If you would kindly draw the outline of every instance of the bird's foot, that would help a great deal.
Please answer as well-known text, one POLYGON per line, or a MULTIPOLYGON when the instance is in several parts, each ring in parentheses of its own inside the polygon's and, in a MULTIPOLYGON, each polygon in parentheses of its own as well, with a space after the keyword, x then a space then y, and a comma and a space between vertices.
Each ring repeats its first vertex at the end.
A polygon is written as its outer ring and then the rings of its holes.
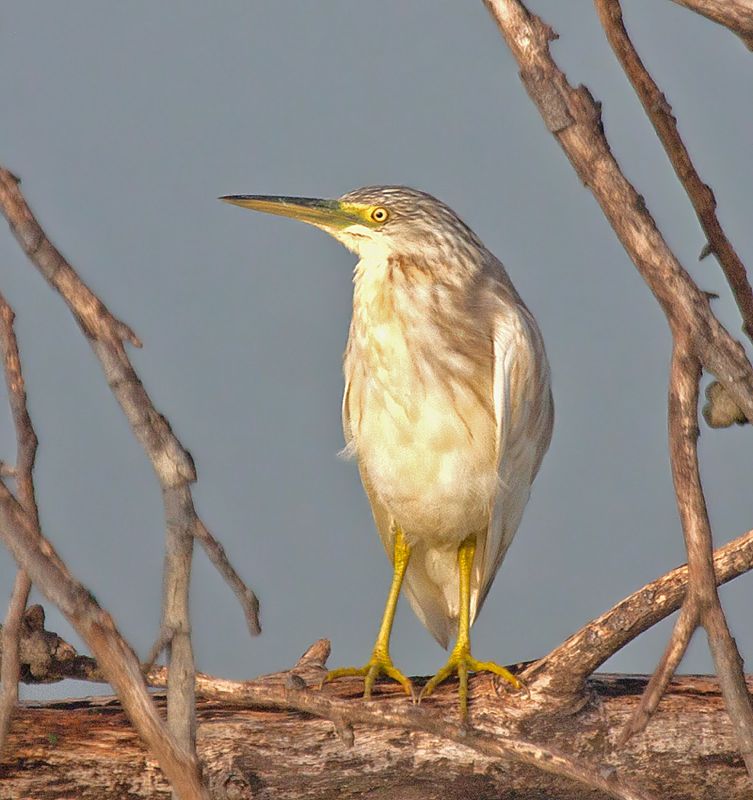
POLYGON ((414 697, 413 683, 399 670, 394 666, 388 651, 384 651, 375 649, 369 661, 362 667, 348 667, 335 669, 328 672, 323 683, 327 683, 341 677, 352 676, 364 677, 364 698, 369 699, 376 680, 381 674, 385 675, 400 684, 410 697, 414 697))
POLYGON ((499 676, 517 689, 523 688, 522 682, 506 668, 493 662, 479 661, 471 655, 469 647, 456 646, 451 653, 446 663, 424 686, 419 695, 418 701, 431 694, 437 686, 453 674, 457 673, 459 680, 459 695, 460 713, 462 721, 467 718, 468 696, 468 676, 469 672, 487 671, 499 676))

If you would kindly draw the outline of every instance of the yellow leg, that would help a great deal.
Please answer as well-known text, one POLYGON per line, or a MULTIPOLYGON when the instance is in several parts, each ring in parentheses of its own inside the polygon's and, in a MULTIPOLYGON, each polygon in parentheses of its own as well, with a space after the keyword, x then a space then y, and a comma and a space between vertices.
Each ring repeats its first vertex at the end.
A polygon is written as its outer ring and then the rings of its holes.
POLYGON ((463 721, 467 716, 468 680, 468 672, 488 671, 500 676, 516 688, 521 688, 522 684, 511 672, 496 663, 479 661, 472 657, 470 641, 470 591, 472 567, 476 548, 476 537, 472 536, 463 541, 458 550, 459 582, 459 597, 460 609, 457 641, 446 663, 433 678, 428 681, 421 691, 419 700, 432 693, 437 686, 456 671, 460 682, 459 690, 460 712, 463 721))
POLYGON ((371 657, 363 667, 351 667, 335 669, 327 673, 325 682, 346 676, 364 676, 364 697, 369 698, 376 679, 380 674, 384 674, 401 684, 408 695, 413 696, 413 687, 409 679, 393 665, 389 652, 389 641, 402 582, 409 562, 410 549, 400 528, 397 528, 394 545, 394 568, 393 577, 382 621, 371 657))

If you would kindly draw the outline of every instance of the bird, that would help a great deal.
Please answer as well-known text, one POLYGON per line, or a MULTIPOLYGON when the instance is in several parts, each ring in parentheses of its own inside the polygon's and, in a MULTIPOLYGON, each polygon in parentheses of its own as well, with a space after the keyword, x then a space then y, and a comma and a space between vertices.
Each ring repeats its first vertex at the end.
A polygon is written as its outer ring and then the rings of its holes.
POLYGON ((491 671, 518 689, 522 684, 506 667, 472 657, 470 631, 518 527, 534 480, 551 439, 553 416, 550 370, 539 326, 519 295, 503 265, 451 208, 428 193, 404 186, 368 186, 332 199, 258 195, 227 195, 218 199, 248 209, 296 219, 324 230, 357 256, 353 277, 353 310, 343 362, 345 384, 341 407, 346 455, 355 458, 381 541, 393 566, 393 578, 373 651, 365 666, 331 669, 325 681, 355 675, 364 678, 364 696, 368 698, 381 674, 399 683, 410 697, 420 700, 453 674, 458 674, 460 718, 468 718, 468 672, 491 671), (390 655, 390 636, 398 600, 402 587, 419 619, 446 650, 452 636, 456 641, 445 664, 416 694, 409 678, 395 666, 390 655))

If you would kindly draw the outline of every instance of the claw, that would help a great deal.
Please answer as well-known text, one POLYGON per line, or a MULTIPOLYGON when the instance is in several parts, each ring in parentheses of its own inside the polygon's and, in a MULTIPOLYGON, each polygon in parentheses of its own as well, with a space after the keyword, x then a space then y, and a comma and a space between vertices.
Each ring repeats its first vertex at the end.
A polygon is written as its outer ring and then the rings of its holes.
POLYGON ((412 682, 399 670, 395 668, 389 654, 378 654, 374 653, 369 661, 362 667, 350 667, 340 668, 329 671, 324 679, 323 683, 327 683, 342 677, 354 676, 359 677, 364 677, 364 698, 369 699, 374 685, 381 673, 400 684, 410 697, 414 697, 414 690, 412 682))
POLYGON ((419 694, 418 700, 419 704, 423 698, 429 696, 436 688, 441 683, 454 673, 458 673, 459 683, 459 701, 461 720, 466 721, 468 712, 468 676, 469 672, 487 671, 499 676, 509 683, 516 689, 524 688, 522 682, 507 669, 493 662, 483 662, 473 658, 468 649, 461 647, 453 650, 445 665, 426 683, 419 694))

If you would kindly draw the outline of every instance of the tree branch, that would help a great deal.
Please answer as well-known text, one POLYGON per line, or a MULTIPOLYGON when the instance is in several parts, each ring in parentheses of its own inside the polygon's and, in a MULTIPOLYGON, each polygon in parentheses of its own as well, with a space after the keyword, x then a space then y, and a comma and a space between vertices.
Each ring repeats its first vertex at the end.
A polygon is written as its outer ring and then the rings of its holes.
POLYGON ((201 519, 197 517, 195 521, 195 535, 202 545, 208 557, 234 592, 244 611, 248 627, 253 635, 258 635, 261 631, 259 619, 259 602, 255 594, 243 581, 231 564, 222 545, 209 531, 201 519))
POLYGON ((716 200, 711 189, 700 177, 681 138, 671 106, 643 64, 625 28, 619 0, 595 0, 595 4, 608 40, 625 73, 633 87, 663 146, 672 165, 692 204, 708 242, 708 249, 716 255, 740 311, 745 333, 753 342, 753 293, 745 267, 726 235, 716 215, 716 200))
MULTIPOLYGON (((587 678, 610 657, 639 635, 681 607, 688 586, 688 566, 683 564, 630 595, 605 613, 588 623, 547 655, 526 668, 520 676, 533 695, 539 692, 560 696, 565 699, 580 696, 587 678)), ((714 552, 714 573, 717 584, 721 585, 753 569, 753 529, 714 552)))
POLYGON ((697 452, 699 383, 701 372, 700 362, 690 351, 684 334, 675 334, 670 378, 669 415, 670 454, 676 497, 688 554, 688 594, 685 602, 690 604, 706 631, 725 703, 732 721, 749 775, 753 778, 753 709, 747 689, 740 656, 724 615, 717 591, 714 571, 712 535, 700 477, 697 452))
MULTIPOLYGON (((14 176, 0 167, 0 205, 20 245, 51 286, 60 293, 76 319, 101 363, 108 383, 151 462, 161 486, 167 530, 161 631, 168 631, 172 637, 168 646, 168 657, 171 668, 171 686, 168 692, 169 724, 184 746, 190 747, 195 740, 193 681, 194 663, 191 643, 188 598, 193 539, 200 521, 194 506, 189 484, 197 480, 193 460, 175 436, 166 420, 154 407, 126 353, 124 341, 140 347, 140 342, 128 326, 116 319, 79 277, 73 268, 51 243, 29 209, 14 176)), ((245 588, 244 610, 252 633, 258 632, 258 604, 251 589, 245 588)), ((213 538, 202 525, 202 539, 205 543, 213 538)))
POLYGON ((661 659, 649 681, 638 705, 631 715, 620 734, 618 741, 623 746, 632 736, 643 730, 658 706, 684 656, 691 639, 699 624, 699 615, 696 603, 684 602, 680 613, 661 659))
MULTIPOLYGON (((422 732, 489 758, 512 760, 558 776, 565 777, 611 797, 631 800, 648 799, 650 795, 644 792, 633 781, 624 781, 594 765, 575 759, 556 749, 525 740, 509 730, 504 737, 494 736, 482 731, 477 724, 470 728, 461 723, 448 722, 446 716, 427 713, 422 707, 404 702, 387 703, 353 702, 332 696, 328 693, 287 685, 278 686, 270 682, 237 682, 197 674, 197 692, 201 697, 220 701, 230 706, 266 708, 276 710, 292 710, 309 714, 332 721, 337 729, 351 729, 356 725, 364 725, 370 728, 388 728, 422 732)), ((158 670, 153 670, 149 677, 150 685, 159 686, 165 678, 158 670)))
POLYGON ((191 752, 195 753, 196 736, 195 695, 195 666, 191 638, 189 600, 190 579, 193 550, 193 526, 196 518, 188 485, 168 488, 163 485, 163 498, 167 528, 166 547, 164 565, 163 608, 161 630, 170 632, 167 647, 169 678, 167 682, 167 716, 168 726, 180 744, 191 752))
MULTIPOLYGON (((689 623, 697 616, 707 630, 722 687, 738 735, 741 752, 753 777, 753 712, 745 689, 739 657, 720 607, 713 572, 711 536, 698 471, 696 447, 698 382, 702 365, 715 375, 747 419, 753 423, 753 371, 741 345, 733 340, 710 310, 708 298, 701 292, 666 244, 643 200, 623 175, 609 148, 601 122, 600 109, 586 88, 573 89, 550 56, 549 43, 555 34, 517 0, 484 0, 521 69, 521 78, 547 125, 564 150, 584 184, 592 191, 622 244, 663 309, 673 336, 673 367, 670 400, 670 448, 675 489, 688 551, 690 582, 687 603, 697 603, 697 612, 684 614, 652 688, 660 687, 687 643, 689 623)), ((639 711, 645 715, 650 698, 646 698, 639 711)))
POLYGON ((748 0, 672 0, 677 4, 693 11, 727 28, 740 37, 748 49, 753 50, 753 4, 748 0))
POLYGON ((181 800, 209 800, 209 795, 202 786, 195 756, 179 745, 160 718, 146 688, 139 664, 133 652, 118 631, 112 619, 96 602, 90 592, 73 578, 49 542, 43 538, 23 509, 4 485, 0 482, 0 537, 19 565, 43 594, 58 607, 86 642, 107 680, 116 691, 132 723, 154 755, 181 800))
MULTIPOLYGON (((347 681, 325 692, 310 689, 320 685, 330 648, 328 640, 319 640, 302 655, 293 669, 288 672, 244 682, 221 679, 199 673, 196 677, 196 691, 199 698, 223 703, 223 707, 240 708, 250 707, 310 714, 330 721, 345 745, 352 748, 354 741, 354 726, 363 725, 370 731, 387 727, 427 733, 438 738, 446 748, 450 742, 489 758, 505 758, 586 785, 611 797, 626 798, 649 798, 632 783, 618 780, 613 774, 554 748, 530 741, 516 733, 516 717, 542 718, 542 707, 525 709, 529 698, 506 698, 505 705, 500 705, 488 684, 488 676, 476 675, 471 682, 473 695, 483 709, 476 708, 472 729, 454 722, 455 714, 446 713, 445 705, 452 702, 452 689, 444 691, 441 712, 432 711, 430 703, 419 707, 404 702, 402 695, 395 695, 389 682, 379 687, 386 692, 374 703, 362 703, 357 682, 347 681), (500 738, 489 723, 499 726, 504 718, 505 736, 500 738), (491 720, 489 706, 496 707, 491 720), (482 694, 478 690, 483 684, 486 689, 482 694)), ((94 681, 103 681, 103 675, 94 659, 78 656, 72 648, 61 657, 49 659, 49 675, 59 679, 65 676, 94 681)), ((167 681, 167 670, 159 667, 150 669, 146 677, 147 683, 154 688, 165 688, 167 681)), ((47 634, 51 650, 60 647, 55 634, 47 634)), ((43 680, 45 676, 37 674, 32 680, 43 680)))
POLYGON ((484 0, 512 53, 521 66, 521 78, 532 100, 537 106, 547 126, 561 146, 582 181, 593 194, 621 243, 664 311, 671 324, 681 324, 687 328, 695 351, 704 367, 717 377, 748 421, 753 423, 753 370, 740 344, 734 341, 711 311, 708 299, 699 289, 667 245, 649 212, 643 199, 625 177, 611 152, 602 126, 599 106, 585 87, 573 88, 551 57, 548 43, 556 34, 537 17, 529 13, 520 0, 484 0))
MULTIPOLYGON (((213 799, 267 797, 282 800, 319 800, 323 797, 380 800, 491 800, 511 796, 580 800, 589 794, 583 785, 544 771, 510 755, 487 755, 474 748, 477 740, 452 742, 432 733, 382 722, 351 723, 352 717, 337 717, 340 709, 378 717, 404 713, 407 726, 417 717, 423 727, 456 719, 456 684, 440 687, 436 696, 416 707, 384 681, 371 701, 363 702, 356 679, 318 691, 310 688, 322 679, 322 652, 291 670, 246 683, 216 685, 212 677, 199 676, 199 751, 213 799), (325 710, 335 721, 319 716, 326 708, 309 706, 306 699, 334 701, 325 710), (307 711, 290 710, 303 704, 307 711)), ((587 702, 575 713, 553 716, 543 712, 516 723, 519 706, 512 694, 501 701, 490 689, 489 678, 478 674, 472 678, 472 734, 501 745, 536 742, 544 750, 562 750, 578 763, 599 764, 602 779, 608 780, 617 773, 659 796, 679 800, 743 800, 749 793, 716 681, 697 676, 676 679, 645 737, 614 748, 614 733, 637 700, 646 680, 639 676, 596 675, 587 682, 587 702)), ((58 701, 21 710, 24 725, 14 726, 11 742, 15 756, 1 765, 0 800, 15 800, 17 796, 48 800, 69 796, 89 800, 120 800, 125 784, 131 797, 164 800, 170 788, 145 766, 143 750, 111 698, 96 698, 91 701, 58 701)), ((608 796, 599 790, 593 800, 608 796)))
MULTIPOLYGON (((14 312, 0 292, 0 347, 2 351, 5 379, 17 443, 16 465, 14 472, 17 499, 28 515, 35 529, 39 529, 39 520, 33 480, 33 471, 38 441, 28 412, 25 387, 18 345, 14 330, 14 312)), ((16 576, 2 634, 2 650, 5 655, 0 672, 1 691, 0 698, 0 754, 2 753, 14 710, 18 701, 18 686, 20 670, 20 642, 22 621, 31 586, 30 579, 24 570, 20 569, 16 576)))

